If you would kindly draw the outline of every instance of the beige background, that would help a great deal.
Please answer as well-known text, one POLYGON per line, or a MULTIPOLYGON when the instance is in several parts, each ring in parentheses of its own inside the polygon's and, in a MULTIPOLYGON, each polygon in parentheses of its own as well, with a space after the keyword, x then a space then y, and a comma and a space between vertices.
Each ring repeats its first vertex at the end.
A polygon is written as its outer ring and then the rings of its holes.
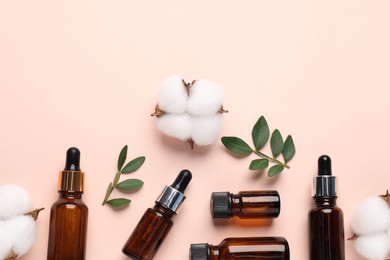
MULTIPOLYGON (((390 129, 389 119, 390 77, 390 1, 332 1, 258 1, 54 1, 40 0, 36 1, 0 1, 0 183, 16 183, 29 191, 37 207, 47 207, 38 220, 37 242, 24 260, 46 259, 49 207, 56 200, 57 172, 63 168, 66 148, 78 146, 82 153, 82 168, 87 174, 85 200, 90 210, 87 257, 91 260, 127 259, 121 252, 122 247, 146 208, 154 206, 154 201, 165 184, 170 184, 181 169, 189 168, 195 176, 186 193, 187 199, 179 215, 174 218, 175 225, 154 259, 164 260, 187 259, 189 244, 197 242, 219 243, 223 238, 231 236, 285 236, 290 243, 293 260, 308 259, 307 214, 311 206, 310 190, 312 178, 316 173, 317 158, 325 152, 332 157, 334 174, 339 177, 340 186, 338 203, 344 211, 346 236, 351 236, 350 220, 360 201, 367 196, 383 193, 389 187, 390 129), (260 115, 264 115, 272 129, 279 128, 285 138, 289 133, 294 137, 297 153, 291 164, 291 169, 274 179, 247 170, 251 158, 237 159, 228 154, 219 141, 209 147, 190 150, 187 144, 166 139, 156 131, 155 120, 149 116, 154 107, 160 82, 174 73, 180 73, 188 81, 205 78, 219 82, 224 88, 226 95, 225 107, 230 111, 224 118, 223 135, 237 135, 250 142, 251 128, 260 115), (274 222, 212 222, 209 211, 209 198, 212 191, 237 191, 254 189, 277 189, 282 196, 282 213, 274 222), (146 155, 146 164, 130 177, 145 180, 145 186, 138 192, 128 195, 133 201, 129 208, 119 211, 100 206, 107 184, 113 179, 118 153, 125 143, 129 145, 129 158, 146 155)), ((359 259, 350 242, 346 242, 347 260, 359 259)))

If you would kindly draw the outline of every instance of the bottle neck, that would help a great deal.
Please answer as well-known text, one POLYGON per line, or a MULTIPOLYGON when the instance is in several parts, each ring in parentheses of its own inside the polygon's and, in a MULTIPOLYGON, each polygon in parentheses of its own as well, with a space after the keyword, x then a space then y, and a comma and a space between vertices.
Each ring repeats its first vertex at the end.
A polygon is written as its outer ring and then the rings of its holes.
POLYGON ((170 218, 172 218, 175 214, 175 212, 163 206, 159 203, 156 203, 154 207, 154 210, 158 212, 165 217, 170 218))
POLYGON ((220 258, 221 254, 220 249, 219 247, 214 245, 210 245, 210 256, 208 260, 223 260, 221 259, 220 258))
POLYGON ((59 191, 59 196, 60 198, 69 199, 81 199, 82 197, 82 192, 66 191, 59 191))
POLYGON ((232 212, 232 216, 239 216, 241 212, 241 205, 240 207, 241 201, 241 197, 237 194, 232 194, 232 193, 230 194, 231 202, 232 212))
POLYGON ((336 202, 337 196, 328 197, 316 196, 312 198, 314 199, 316 206, 320 206, 325 207, 323 206, 330 207, 334 207, 336 206, 336 202))

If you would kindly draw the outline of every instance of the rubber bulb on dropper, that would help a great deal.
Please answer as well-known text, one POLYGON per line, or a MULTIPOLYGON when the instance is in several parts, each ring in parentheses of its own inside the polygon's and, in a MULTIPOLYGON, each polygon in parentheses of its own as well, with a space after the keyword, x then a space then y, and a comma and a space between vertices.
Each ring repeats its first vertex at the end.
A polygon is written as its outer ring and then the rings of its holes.
POLYGON ((177 177, 173 183, 172 183, 171 187, 183 193, 184 193, 185 190, 192 178, 192 175, 190 171, 186 170, 182 170, 177 177))
POLYGON ((332 175, 331 162, 331 158, 327 155, 323 155, 319 157, 318 162, 318 175, 321 176, 330 176, 332 175))
POLYGON ((75 147, 72 147, 67 150, 66 157, 65 171, 81 171, 80 168, 80 153, 79 149, 75 147))

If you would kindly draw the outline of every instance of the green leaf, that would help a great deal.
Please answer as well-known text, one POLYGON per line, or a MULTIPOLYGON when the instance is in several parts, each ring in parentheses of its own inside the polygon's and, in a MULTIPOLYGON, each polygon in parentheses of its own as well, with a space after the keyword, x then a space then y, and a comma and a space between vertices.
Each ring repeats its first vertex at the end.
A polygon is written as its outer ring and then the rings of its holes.
POLYGON ((269 138, 270 134, 269 128, 266 120, 263 115, 258 120, 254 126, 252 130, 252 137, 254 145, 256 150, 260 150, 267 142, 269 138))
POLYGON ((274 158, 278 156, 282 151, 284 146, 283 140, 279 130, 277 129, 275 129, 272 134, 271 137, 271 147, 272 153, 274 158))
POLYGON ((293 140, 293 139, 290 134, 286 139, 284 145, 284 147, 282 153, 284 159, 286 163, 292 159, 295 154, 295 146, 293 140))
POLYGON ((268 174, 268 176, 271 177, 279 174, 283 171, 284 167, 283 165, 279 164, 273 166, 269 169, 268 174))
POLYGON ((135 171, 141 167, 145 161, 145 157, 143 156, 141 156, 134 159, 128 163, 126 165, 122 170, 121 172, 125 174, 134 172, 135 171))
POLYGON ((115 187, 122 191, 131 191, 135 189, 137 189, 143 186, 144 182, 138 179, 128 179, 126 180, 121 182, 116 185, 115 187))
POLYGON ((237 155, 244 156, 251 154, 253 152, 251 148, 246 142, 241 139, 237 137, 222 137, 221 140, 224 146, 231 152, 237 155))
POLYGON ((256 160, 252 160, 249 167, 250 170, 262 170, 267 168, 269 164, 269 163, 268 159, 254 159, 256 160))
POLYGON ((106 203, 110 205, 111 206, 116 207, 120 207, 125 206, 129 204, 130 204, 131 200, 123 198, 115 198, 117 199, 112 199, 107 201, 106 203))
POLYGON ((118 159, 118 163, 117 168, 118 166, 118 171, 122 171, 121 170, 125 162, 127 155, 128 146, 126 144, 122 149, 121 151, 118 159))

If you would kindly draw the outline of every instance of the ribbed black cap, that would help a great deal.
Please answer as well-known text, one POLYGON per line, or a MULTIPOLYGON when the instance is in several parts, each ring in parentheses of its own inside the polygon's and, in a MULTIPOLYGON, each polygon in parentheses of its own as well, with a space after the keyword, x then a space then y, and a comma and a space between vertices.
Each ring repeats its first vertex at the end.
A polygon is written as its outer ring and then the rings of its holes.
POLYGON ((213 192, 211 196, 210 203, 210 207, 211 213, 213 218, 228 218, 232 217, 232 205, 231 196, 229 192, 213 192))
POLYGON ((285 243, 286 249, 286 254, 285 258, 286 260, 290 260, 290 249, 289 244, 286 239, 286 245, 285 243))
POLYGON ((198 244, 191 244, 190 249, 189 259, 192 260, 209 260, 210 252, 210 248, 209 244, 205 243, 202 243, 198 244))

